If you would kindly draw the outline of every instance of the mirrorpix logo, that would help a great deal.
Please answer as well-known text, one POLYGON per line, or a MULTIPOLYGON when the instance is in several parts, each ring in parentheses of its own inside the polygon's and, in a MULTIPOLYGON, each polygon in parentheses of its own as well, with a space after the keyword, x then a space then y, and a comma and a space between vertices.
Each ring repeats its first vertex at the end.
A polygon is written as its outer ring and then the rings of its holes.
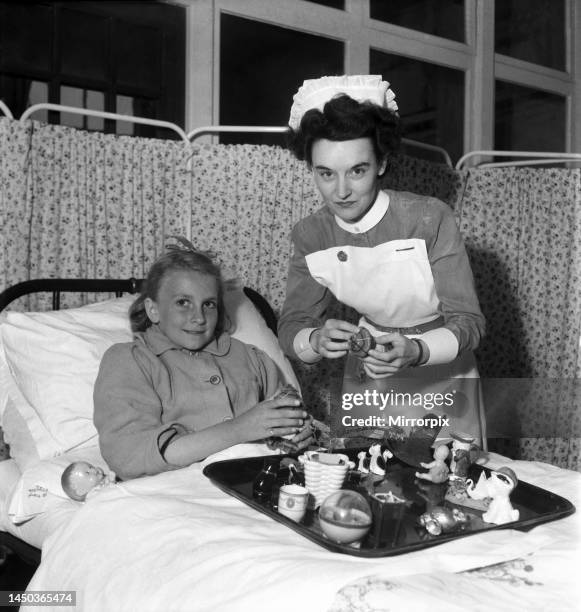
POLYGON ((412 426, 419 426, 440 427, 449 426, 449 418, 444 415, 435 414, 418 418, 407 417, 403 414, 380 414, 397 407, 404 412, 406 407, 421 407, 428 411, 438 408, 448 408, 454 404, 454 391, 443 393, 417 393, 389 391, 384 393, 376 390, 366 390, 360 393, 342 393, 342 409, 348 412, 353 411, 353 413, 342 417, 342 426, 357 426, 376 427, 397 426, 401 427, 412 426))

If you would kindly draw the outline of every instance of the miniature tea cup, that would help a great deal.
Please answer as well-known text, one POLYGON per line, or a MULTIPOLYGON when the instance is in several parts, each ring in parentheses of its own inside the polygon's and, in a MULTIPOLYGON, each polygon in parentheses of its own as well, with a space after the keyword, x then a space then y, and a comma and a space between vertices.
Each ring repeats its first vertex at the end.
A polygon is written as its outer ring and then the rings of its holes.
POLYGON ((309 492, 306 488, 296 484, 287 484, 280 487, 278 498, 278 512, 296 522, 300 522, 303 518, 306 512, 309 496, 309 492))

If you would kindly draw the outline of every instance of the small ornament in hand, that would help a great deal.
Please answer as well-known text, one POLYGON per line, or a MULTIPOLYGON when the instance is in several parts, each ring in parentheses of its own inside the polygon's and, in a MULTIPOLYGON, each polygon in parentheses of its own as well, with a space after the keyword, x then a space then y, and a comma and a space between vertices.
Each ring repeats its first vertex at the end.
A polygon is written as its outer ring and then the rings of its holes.
POLYGON ((361 326, 358 331, 351 336, 349 340, 349 351, 354 355, 358 357, 363 358, 368 355, 369 351, 376 348, 376 341, 367 328, 361 326))

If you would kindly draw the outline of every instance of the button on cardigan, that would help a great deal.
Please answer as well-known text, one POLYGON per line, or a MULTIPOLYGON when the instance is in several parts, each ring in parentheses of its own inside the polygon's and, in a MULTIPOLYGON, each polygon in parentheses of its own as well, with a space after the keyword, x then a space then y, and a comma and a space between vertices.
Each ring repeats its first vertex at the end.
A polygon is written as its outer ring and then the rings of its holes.
POLYGON ((282 378, 275 363, 261 350, 232 338, 226 332, 200 351, 188 351, 175 345, 154 325, 142 333, 136 333, 133 342, 113 345, 104 354, 94 389, 95 421, 103 456, 111 468, 123 479, 176 469, 162 457, 160 449, 176 429, 180 433, 197 431, 231 419, 245 412, 274 393, 282 378))

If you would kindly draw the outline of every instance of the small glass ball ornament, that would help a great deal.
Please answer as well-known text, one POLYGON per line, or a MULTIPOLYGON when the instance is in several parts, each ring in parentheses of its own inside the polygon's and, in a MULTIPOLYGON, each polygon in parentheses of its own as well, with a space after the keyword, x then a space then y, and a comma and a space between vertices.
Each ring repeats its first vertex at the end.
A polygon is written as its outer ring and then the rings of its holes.
POLYGON ((372 523, 372 513, 368 502, 360 493, 350 490, 342 489, 333 493, 326 498, 319 509, 319 520, 322 530, 329 539, 342 544, 350 544, 362 540, 369 530, 372 523))

